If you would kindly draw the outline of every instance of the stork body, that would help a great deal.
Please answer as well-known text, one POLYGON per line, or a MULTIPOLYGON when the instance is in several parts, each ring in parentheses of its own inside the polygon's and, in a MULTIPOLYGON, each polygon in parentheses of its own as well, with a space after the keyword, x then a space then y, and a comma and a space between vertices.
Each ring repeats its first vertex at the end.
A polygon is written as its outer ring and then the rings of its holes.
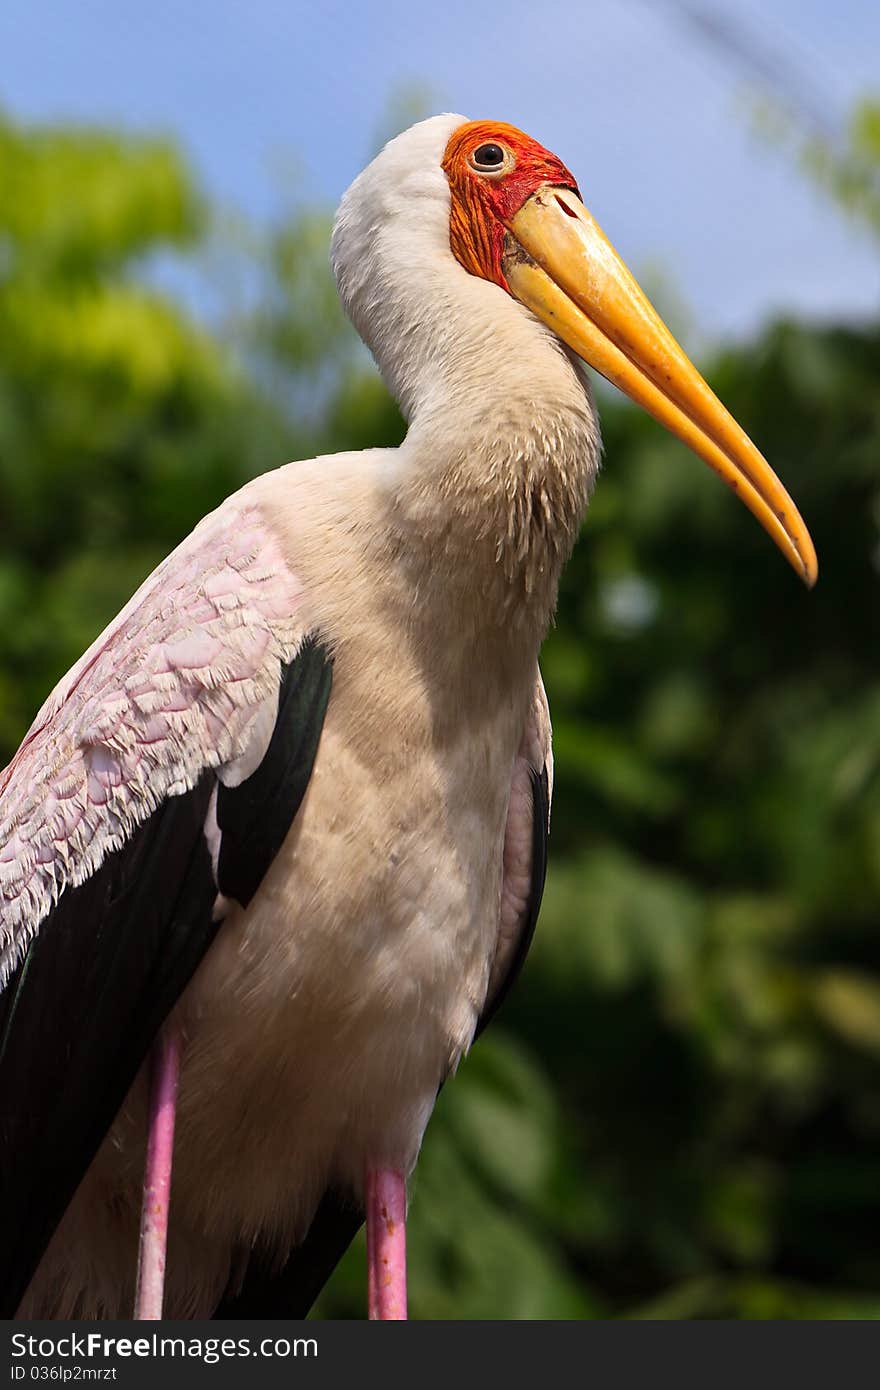
POLYGON ((582 367, 549 325, 451 249, 449 148, 464 120, 442 116, 394 140, 345 196, 334 234, 333 261, 343 301, 409 419, 403 446, 288 465, 249 484, 204 521, 152 577, 50 699, 0 785, 3 1058, 0 1077, 15 1110, 0 1175, 21 1199, 6 1296, 32 1316, 128 1316, 132 1302, 147 1110, 146 1048, 167 1016, 183 1041, 165 1311, 171 1318, 239 1311, 274 1312, 272 1282, 288 1265, 304 1309, 360 1221, 370 1173, 411 1173, 438 1090, 499 1002, 526 950, 540 900, 552 769, 548 715, 537 664, 562 569, 576 537, 599 461, 597 422, 582 367))

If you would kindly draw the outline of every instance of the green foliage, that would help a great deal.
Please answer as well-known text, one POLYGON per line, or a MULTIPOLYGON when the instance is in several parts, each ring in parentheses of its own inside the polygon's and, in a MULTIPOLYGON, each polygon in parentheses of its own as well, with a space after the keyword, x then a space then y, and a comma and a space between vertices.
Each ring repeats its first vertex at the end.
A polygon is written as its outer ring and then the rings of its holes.
POLYGON ((797 119, 772 103, 765 103, 756 115, 759 129, 779 144, 793 151, 804 172, 856 223, 864 226, 876 237, 880 237, 880 99, 872 96, 857 103, 842 134, 836 137, 826 132, 805 132, 797 119))
POLYGON ((0 204, 0 513, 6 522, 0 570, 0 624, 4 633, 0 687, 0 745, 9 752, 47 690, 139 582, 204 513, 250 476, 284 455, 280 419, 258 396, 255 387, 234 371, 229 353, 137 274, 146 258, 196 244, 203 218, 194 188, 177 152, 166 143, 82 132, 18 129, 5 120, 0 125, 0 183, 8 193, 0 204))
POLYGON ((192 243, 200 225, 200 207, 178 153, 170 142, 54 128, 21 130, 0 114, 0 184, 5 192, 0 207, 0 244, 4 251, 4 276, 10 265, 16 275, 45 282, 47 278, 73 280, 114 271, 163 242, 182 247, 192 243))
MULTIPOLYGON (((500 1020, 442 1092, 414 1184, 411 1229, 412 1312, 421 1317, 880 1317, 877 1064, 880 1057, 880 739, 878 524, 880 517, 880 328, 812 330, 782 322, 749 347, 708 364, 713 384, 791 487, 816 537, 823 573, 813 595, 804 592, 750 516, 659 427, 613 398, 603 405, 607 464, 563 588, 543 663, 555 719, 557 768, 551 862, 545 910, 523 979, 500 1020)), ((179 248, 205 255, 203 210, 177 154, 166 145, 77 132, 23 130, 0 124, 0 183, 18 190, 0 208, 0 511, 6 522, 0 568, 0 744, 10 753, 48 689, 162 555, 220 498, 259 470, 301 453, 397 442, 403 422, 338 313, 326 269, 326 217, 303 211, 261 244, 256 297, 216 335, 198 326, 138 273, 144 259, 179 248)), ((321 1299, 322 1315, 363 1315, 363 1251, 356 1246, 321 1299)))

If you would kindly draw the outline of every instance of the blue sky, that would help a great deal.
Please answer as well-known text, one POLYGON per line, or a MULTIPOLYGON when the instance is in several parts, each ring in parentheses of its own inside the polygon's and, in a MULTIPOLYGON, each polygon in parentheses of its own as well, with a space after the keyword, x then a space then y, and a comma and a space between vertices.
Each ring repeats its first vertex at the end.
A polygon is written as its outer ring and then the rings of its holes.
POLYGON ((853 230, 794 172, 787 157, 762 145, 752 133, 744 71, 722 57, 688 18, 688 9, 730 22, 832 126, 856 96, 880 84, 880 6, 859 0, 486 0, 297 3, 281 0, 2 0, 0 8, 0 103, 20 121, 65 118, 171 132, 181 141, 207 191, 262 218, 279 206, 278 168, 296 168, 303 195, 333 203, 373 150, 395 92, 412 85, 427 93, 427 108, 511 120, 557 151, 577 174, 586 202, 636 271, 659 266, 677 286, 700 337, 746 336, 777 311, 819 317, 860 317, 875 311, 880 297, 880 256, 865 235, 853 230))

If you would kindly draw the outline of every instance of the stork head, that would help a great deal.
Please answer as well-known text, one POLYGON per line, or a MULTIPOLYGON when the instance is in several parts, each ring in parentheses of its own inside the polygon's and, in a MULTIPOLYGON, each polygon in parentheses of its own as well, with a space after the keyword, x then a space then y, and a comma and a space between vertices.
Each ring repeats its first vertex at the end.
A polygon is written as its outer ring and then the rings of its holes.
MULTIPOLYGON (((442 265, 452 263, 534 314, 571 350, 643 407, 719 474, 749 508, 808 586, 816 583, 816 552, 802 518, 774 471, 703 380, 583 204, 576 181, 562 161, 529 136, 506 123, 446 116, 421 123, 392 141, 345 195, 335 229, 333 259, 344 303, 382 362, 382 335, 402 337, 412 330, 375 311, 385 296, 381 278, 356 269, 369 260, 375 272, 375 250, 392 226, 394 254, 410 276, 418 276, 436 297, 442 265)), ((435 322, 440 334, 452 331, 440 312, 435 322)))

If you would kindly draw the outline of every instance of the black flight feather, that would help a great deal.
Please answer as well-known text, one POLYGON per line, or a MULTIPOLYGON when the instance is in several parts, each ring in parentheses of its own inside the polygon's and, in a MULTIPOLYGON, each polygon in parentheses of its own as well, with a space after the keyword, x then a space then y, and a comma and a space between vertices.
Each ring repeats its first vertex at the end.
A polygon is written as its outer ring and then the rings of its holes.
POLYGON ((364 1212, 353 1199, 334 1189, 328 1189, 317 1209, 305 1239, 291 1254, 281 1270, 274 1270, 254 1253, 240 1292, 225 1295, 214 1315, 215 1319, 304 1319, 364 1221, 364 1212))
POLYGON ((269 747, 256 772, 237 788, 221 787, 213 772, 205 772, 191 792, 167 799, 83 884, 62 893, 0 997, 0 1318, 13 1316, 52 1234, 116 1114, 160 1027, 192 976, 219 928, 212 915, 218 889, 203 828, 215 787, 221 836, 218 875, 222 892, 244 903, 250 900, 297 813, 311 773, 330 692, 332 664, 323 646, 308 639, 292 662, 282 666, 278 715, 269 747))
POLYGON ((217 929, 211 918, 216 889, 203 829, 214 778, 206 773, 190 793, 167 800, 91 878, 62 894, 0 998, 2 1049, 0 1053, 0 1208, 4 1216, 0 1248, 0 1316, 12 1318, 50 1238, 120 1106, 164 1018, 195 969, 217 929))
POLYGON ((221 833, 218 876, 221 892, 245 906, 249 903, 290 828, 308 786, 329 698, 333 667, 324 647, 311 637, 304 642, 292 663, 283 666, 278 716, 268 749, 258 769, 235 789, 220 785, 217 800, 217 820, 221 833))

